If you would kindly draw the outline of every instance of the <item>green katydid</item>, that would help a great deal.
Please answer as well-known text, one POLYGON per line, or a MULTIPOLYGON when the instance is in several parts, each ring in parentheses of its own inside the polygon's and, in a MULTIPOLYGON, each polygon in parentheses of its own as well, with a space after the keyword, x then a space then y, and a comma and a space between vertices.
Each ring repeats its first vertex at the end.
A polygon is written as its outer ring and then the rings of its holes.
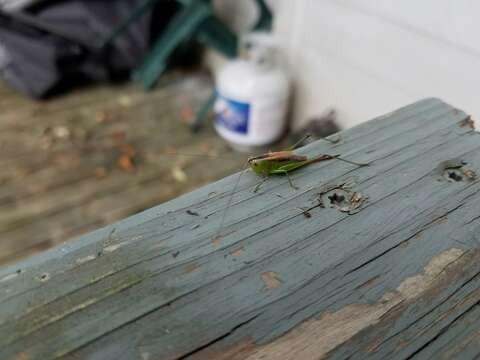
MULTIPOLYGON (((341 158, 340 155, 335 155, 323 154, 309 159, 307 156, 294 154, 293 151, 295 149, 309 137, 309 135, 307 135, 291 147, 284 151, 270 152, 260 155, 247 158, 247 163, 255 173, 263 178, 261 182, 256 185, 254 192, 257 192, 262 184, 272 175, 286 175, 288 179, 289 183, 292 188, 297 189, 290 178, 289 173, 293 171, 313 163, 323 161, 337 159, 359 167, 370 165, 367 163, 359 163, 341 158)), ((230 207, 235 192, 241 178, 242 172, 238 177, 227 205, 226 210, 230 207)), ((224 211, 221 220, 219 234, 222 230, 226 217, 227 211, 224 211)), ((218 234, 216 238, 221 237, 218 234)))
POLYGON ((256 174, 264 178, 256 187, 254 191, 257 192, 259 188, 270 175, 286 175, 288 179, 289 183, 292 188, 297 189, 290 178, 289 173, 304 166, 317 162, 336 159, 358 166, 366 166, 369 164, 355 162, 341 158, 340 155, 329 155, 325 154, 319 155, 313 158, 308 158, 307 156, 294 154, 293 150, 309 136, 307 136, 288 149, 283 151, 271 152, 257 156, 251 157, 247 160, 248 164, 256 174))
MULTIPOLYGON (((299 155, 292 152, 310 135, 308 135, 286 150, 274 152, 269 152, 261 155, 249 157, 245 166, 249 166, 255 173, 263 178, 260 183, 256 185, 254 192, 257 192, 262 184, 272 175, 283 175, 287 176, 289 183, 292 188, 297 189, 290 177, 289 173, 293 171, 313 163, 324 161, 337 159, 356 166, 368 166, 368 163, 359 163, 342 158, 338 155, 323 154, 310 158, 304 155, 299 155)), ((236 190, 243 172, 243 170, 238 177, 233 188, 227 204, 226 209, 230 207, 236 190)), ((220 223, 219 232, 215 238, 221 237, 221 232, 226 219, 227 211, 223 211, 223 214, 220 223)), ((203 155, 179 154, 175 153, 170 155, 199 156, 203 155)), ((338 141, 330 141, 334 143, 338 141)))
MULTIPOLYGON (((340 155, 335 155, 323 154, 310 158, 304 155, 299 155, 292 152, 311 135, 307 135, 292 146, 285 150, 272 152, 250 157, 247 160, 246 166, 248 166, 258 175, 263 178, 261 182, 256 185, 254 192, 257 192, 262 184, 272 175, 283 175, 287 176, 289 183, 292 188, 297 189, 290 177, 289 173, 307 165, 318 162, 323 161, 336 159, 357 166, 368 166, 368 163, 360 163, 341 158, 340 155)), ((170 153, 170 155, 191 156, 208 156, 206 155, 205 155, 170 153)), ((234 192, 236 189, 236 184, 233 190, 234 192)), ((217 156, 213 156, 212 157, 217 158, 217 156)), ((331 141, 334 143, 337 141, 331 141)), ((332 140, 324 139, 330 141, 332 140)))

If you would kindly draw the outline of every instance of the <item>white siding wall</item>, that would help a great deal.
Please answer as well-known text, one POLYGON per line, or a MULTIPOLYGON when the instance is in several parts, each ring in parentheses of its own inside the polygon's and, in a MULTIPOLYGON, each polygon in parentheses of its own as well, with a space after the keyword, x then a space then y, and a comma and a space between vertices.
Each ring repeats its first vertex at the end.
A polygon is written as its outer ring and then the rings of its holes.
POLYGON ((439 97, 480 119, 480 20, 480 1, 471 0, 279 0, 276 6, 276 18, 275 31, 284 40, 285 50, 296 84, 296 105, 294 111, 296 126, 329 107, 337 108, 342 125, 351 126, 419 99, 432 96, 439 97))

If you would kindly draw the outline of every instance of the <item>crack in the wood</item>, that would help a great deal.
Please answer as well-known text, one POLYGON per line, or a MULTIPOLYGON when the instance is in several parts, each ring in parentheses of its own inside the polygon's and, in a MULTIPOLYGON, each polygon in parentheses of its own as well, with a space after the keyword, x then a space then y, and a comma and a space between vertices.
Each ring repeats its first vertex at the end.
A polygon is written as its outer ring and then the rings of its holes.
POLYGON ((207 343, 198 347, 183 355, 177 358, 176 360, 184 360, 188 358, 217 343, 225 339, 241 328, 247 325, 252 322, 262 314, 260 313, 242 322, 231 329, 227 332, 213 339, 207 343))
MULTIPOLYGON (((398 336, 405 331, 415 324, 427 317, 436 310, 440 307, 446 303, 459 293, 466 286, 476 278, 480 275, 480 272, 476 272, 476 273, 465 281, 443 300, 440 302, 427 312, 421 316, 415 319, 415 320, 393 334, 381 341, 375 348, 377 349, 389 341, 398 336)), ((427 328, 430 328, 438 322, 434 318, 434 322, 427 328)), ((394 309, 392 309, 383 316, 385 316, 394 309)), ((460 256, 461 258, 465 253, 460 256)), ((452 261, 455 262, 456 260, 452 261)))
MULTIPOLYGON (((326 297, 319 298, 314 301, 310 302, 286 316, 283 317, 275 322, 278 323, 285 319, 290 319, 302 311, 308 308, 317 303, 322 302, 327 302, 343 291, 344 291, 344 288, 354 282, 354 280, 350 281, 342 284, 341 286, 334 289, 335 291, 326 297)), ((292 293, 296 292, 300 289, 305 288, 310 284, 318 279, 318 277, 315 277, 310 280, 294 290, 292 293)), ((291 294, 286 296, 278 299, 270 304, 274 304, 287 297, 291 295, 291 294)), ((318 289, 314 289, 313 291, 305 295, 305 297, 318 292, 318 289)))
POLYGON ((433 278, 433 280, 434 280, 440 277, 448 267, 457 262, 465 256, 470 254, 471 252, 471 250, 467 250, 464 252, 458 257, 445 265, 433 278))
POLYGON ((480 301, 477 301, 469 307, 463 312, 457 316, 451 321, 447 324, 441 329, 439 331, 434 337, 429 340, 422 346, 415 351, 406 358, 406 360, 410 360, 436 341, 439 337, 446 333, 450 327, 454 325, 458 320, 465 316, 477 306, 480 304, 480 301))
MULTIPOLYGON (((279 297, 274 301, 267 304, 270 306, 274 304, 279 303, 289 297, 294 293, 307 286, 322 277, 324 274, 323 272, 318 274, 304 283, 297 287, 293 287, 291 292, 285 295, 279 297)), ((321 298, 314 302, 310 303, 298 310, 288 316, 282 318, 282 319, 286 318, 289 319, 293 317, 294 315, 302 310, 307 308, 317 302, 324 302, 329 300, 342 291, 344 287, 354 282, 356 280, 352 280, 348 282, 343 284, 339 287, 335 289, 336 291, 332 294, 330 294, 326 297, 321 298)), ((327 287, 330 284, 338 279, 338 277, 333 277, 335 278, 330 279, 327 283, 323 284, 323 287, 327 287)), ((318 292, 318 289, 314 289, 303 297, 307 297, 313 294, 318 292)), ((279 319, 276 323, 280 322, 279 319)))
POLYGON ((464 223, 464 225, 469 225, 477 220, 479 220, 480 219, 480 215, 479 215, 475 217, 468 221, 469 222, 464 223))
MULTIPOLYGON (((405 146, 397 150, 397 151, 371 161, 371 162, 375 162, 380 160, 384 160, 402 150, 407 149, 412 145, 410 144, 409 144, 405 146)), ((442 148, 443 147, 451 142, 454 143, 458 142, 458 138, 455 138, 450 141, 443 143, 437 145, 432 148, 429 149, 423 153, 427 153, 432 151, 438 148, 442 148)), ((391 170, 416 158, 416 156, 414 156, 403 161, 390 168, 385 169, 384 173, 391 170)), ((376 177, 380 175, 377 173, 363 180, 362 183, 363 183, 376 177)), ((419 140, 418 142, 420 142, 430 137, 432 135, 429 135, 419 140)), ((458 135, 458 137, 461 137, 466 135, 470 133, 471 132, 466 132, 468 133, 463 133, 458 135)), ((469 150, 469 152, 462 154, 458 155, 463 156, 471 152, 469 150)), ((475 148, 472 152, 476 150, 476 148, 475 148)))
MULTIPOLYGON (((379 254, 351 270, 347 272, 344 276, 347 276, 355 272, 373 262, 386 254, 391 251, 395 249, 414 238, 420 233, 428 229, 432 224, 445 217, 451 213, 455 211, 465 205, 462 202, 461 204, 441 215, 437 217, 425 224, 422 228, 406 239, 391 247, 379 254)), ((370 245, 367 249, 385 239, 385 238, 378 240, 370 245)), ((347 260, 353 257, 353 255, 347 259, 347 260)))

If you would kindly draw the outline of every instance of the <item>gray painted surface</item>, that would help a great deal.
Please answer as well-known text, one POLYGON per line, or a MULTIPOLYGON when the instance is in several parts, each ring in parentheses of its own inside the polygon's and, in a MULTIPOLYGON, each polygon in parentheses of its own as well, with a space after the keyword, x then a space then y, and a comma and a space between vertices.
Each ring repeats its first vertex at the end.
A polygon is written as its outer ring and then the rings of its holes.
POLYGON ((436 99, 427 99, 341 133, 338 144, 320 140, 298 151, 312 156, 320 153, 339 154, 352 161, 370 162, 370 166, 359 168, 339 161, 317 163, 291 174, 299 190, 292 190, 284 177, 270 178, 257 194, 252 189, 259 179, 251 172, 244 173, 230 203, 231 190, 239 178, 236 174, 23 262, 0 270, 0 359, 86 358, 91 359, 288 359, 347 358, 433 358, 457 356, 471 357, 478 356, 480 256, 478 249, 480 218, 480 185, 472 171, 480 168, 480 137, 471 127, 466 114, 436 99), (323 193, 339 187, 364 200, 354 212, 339 211, 323 193), (447 177, 449 170, 459 173, 462 180, 447 177), (443 170, 463 161, 468 164, 458 169, 443 170))

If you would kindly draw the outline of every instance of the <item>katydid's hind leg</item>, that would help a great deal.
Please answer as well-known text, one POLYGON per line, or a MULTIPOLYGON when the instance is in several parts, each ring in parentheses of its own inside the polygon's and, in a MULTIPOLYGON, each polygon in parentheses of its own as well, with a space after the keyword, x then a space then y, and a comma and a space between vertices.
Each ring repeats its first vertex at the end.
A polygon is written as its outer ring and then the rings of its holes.
POLYGON ((298 190, 299 188, 295 185, 294 185, 293 181, 290 176, 288 172, 286 172, 286 175, 288 179, 290 185, 293 189, 298 190))
POLYGON ((253 192, 256 193, 259 191, 261 186, 265 183, 268 178, 269 177, 264 177, 255 187, 253 192))
POLYGON ((349 160, 342 157, 340 157, 340 154, 332 155, 324 154, 326 155, 322 155, 326 158, 324 159, 336 159, 346 163, 348 163, 359 167, 368 166, 371 164, 369 163, 361 163, 349 160))
POLYGON ((312 136, 309 134, 307 134, 302 137, 302 138, 292 145, 285 150, 290 151, 292 151, 296 149, 302 145, 303 143, 304 142, 312 136))

